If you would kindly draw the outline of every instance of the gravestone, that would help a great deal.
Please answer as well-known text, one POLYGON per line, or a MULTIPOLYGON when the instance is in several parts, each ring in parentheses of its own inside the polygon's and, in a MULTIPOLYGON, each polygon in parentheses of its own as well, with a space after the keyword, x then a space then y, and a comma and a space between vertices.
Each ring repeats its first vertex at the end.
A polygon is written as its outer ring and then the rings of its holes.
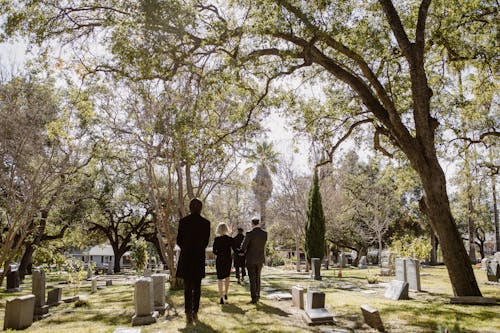
POLYGON ((409 299, 408 293, 409 287, 408 282, 396 280, 392 280, 389 285, 385 292, 384 297, 387 298, 394 300, 404 300, 409 299))
POLYGON ((485 271, 487 271, 487 268, 489 264, 491 261, 491 259, 489 258, 483 258, 481 261, 481 269, 485 271))
POLYGON ((345 254, 344 253, 340 253, 338 259, 339 257, 339 261, 338 264, 340 268, 343 268, 347 266, 347 259, 345 254))
POLYGON ((134 326, 151 324, 156 322, 159 315, 158 311, 154 311, 154 305, 153 286, 152 279, 148 277, 142 277, 135 282, 134 297, 135 314, 132 318, 132 325, 134 326))
POLYGON ((40 269, 37 269, 32 272, 32 294, 35 295, 35 311, 34 309, 35 320, 41 319, 44 315, 48 313, 48 307, 46 304, 45 291, 46 293, 45 283, 46 283, 44 270, 40 269))
POLYGON ((405 258, 399 258, 395 259, 395 279, 401 281, 407 281, 406 268, 406 262, 405 258))
POLYGON ((92 268, 90 263, 89 262, 87 269, 87 280, 91 280, 93 277, 93 273, 92 268))
POLYGON ((153 274, 151 277, 153 285, 154 303, 154 310, 157 311, 162 315, 163 315, 168 307, 165 301, 166 294, 165 289, 165 285, 167 277, 165 274, 153 274))
POLYGON ((57 287, 48 291, 47 296, 47 305, 50 306, 56 306, 64 302, 61 301, 62 297, 62 288, 57 287))
POLYGON ((492 260, 487 267, 487 275, 488 281, 494 282, 498 282, 500 278, 500 267, 499 263, 495 260, 492 260))
POLYGON ((112 280, 106 280, 106 286, 112 286, 113 282, 112 280))
POLYGON ((7 283, 6 292, 20 292, 21 290, 20 285, 21 281, 19 271, 17 270, 13 270, 9 269, 9 270, 6 277, 7 279, 7 283))
POLYGON ((408 258, 407 260, 406 258, 406 276, 407 280, 406 281, 409 285, 409 289, 419 291, 421 291, 420 274, 420 263, 418 259, 412 259, 408 258))
POLYGON ((311 261, 312 275, 315 281, 316 280, 321 280, 321 273, 320 271, 321 267, 321 263, 320 258, 312 258, 311 261))
POLYGON ((117 328, 112 332, 115 333, 141 333, 141 329, 139 328, 117 328))
POLYGON ((494 255, 494 260, 495 258, 497 262, 500 263, 500 252, 496 252, 494 255))
POLYGON ((383 276, 391 276, 395 274, 395 254, 387 251, 386 251, 382 254, 381 261, 381 270, 380 274, 383 276))
POLYGON ((4 325, 3 330, 11 329, 16 330, 21 330, 26 328, 32 325, 33 321, 33 315, 35 308, 35 295, 30 294, 18 297, 14 299, 8 300, 6 302, 5 308, 4 325))
POLYGON ((327 309, 323 308, 314 308, 310 309, 306 309, 302 317, 304 321, 305 322, 309 325, 317 325, 332 324, 334 323, 333 316, 327 309))
POLYGON ((109 261, 107 269, 107 273, 108 275, 112 275, 114 272, 113 264, 114 263, 110 262, 109 261))
POLYGON ((325 306, 325 293, 319 291, 313 290, 308 290, 307 293, 307 298, 306 309, 313 309, 324 308, 325 306))
POLYGON ((395 260, 396 280, 408 282, 409 286, 409 289, 421 291, 420 276, 420 263, 417 259, 405 258, 398 258, 395 260))
POLYGON ((363 269, 367 269, 368 267, 367 263, 367 259, 366 256, 362 256, 359 261, 358 264, 358 268, 363 269))
POLYGON ((293 286, 292 289, 292 302, 294 307, 298 307, 300 309, 304 309, 304 288, 297 286, 293 286))
POLYGON ((97 291, 97 282, 96 278, 92 278, 91 281, 91 293, 96 293, 97 291))
POLYGON ((275 292, 268 294, 266 297, 269 299, 273 299, 279 301, 288 300, 292 300, 293 298, 292 294, 291 294, 287 292, 275 292))
POLYGON ((385 331, 379 312, 374 308, 368 305, 362 305, 361 308, 363 316, 365 323, 371 327, 376 329, 381 332, 385 331))

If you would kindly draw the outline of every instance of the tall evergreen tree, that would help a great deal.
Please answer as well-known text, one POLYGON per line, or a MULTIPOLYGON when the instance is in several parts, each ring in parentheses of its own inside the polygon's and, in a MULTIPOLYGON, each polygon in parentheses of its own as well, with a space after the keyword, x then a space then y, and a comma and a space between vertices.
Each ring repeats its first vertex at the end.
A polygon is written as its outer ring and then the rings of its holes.
POLYGON ((325 220, 320 192, 318 174, 315 169, 314 176, 309 195, 307 214, 306 234, 305 241, 305 250, 308 260, 312 258, 318 258, 323 259, 325 251, 325 220))

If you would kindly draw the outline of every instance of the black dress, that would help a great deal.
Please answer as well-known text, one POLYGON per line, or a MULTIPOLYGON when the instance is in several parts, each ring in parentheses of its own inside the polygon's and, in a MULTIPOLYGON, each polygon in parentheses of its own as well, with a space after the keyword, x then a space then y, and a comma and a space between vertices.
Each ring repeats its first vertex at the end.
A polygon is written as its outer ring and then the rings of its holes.
POLYGON ((231 268, 232 261, 231 254, 231 249, 233 242, 233 238, 227 235, 222 235, 224 236, 219 236, 215 238, 213 246, 213 252, 216 256, 216 263, 217 279, 223 279, 229 277, 231 268))

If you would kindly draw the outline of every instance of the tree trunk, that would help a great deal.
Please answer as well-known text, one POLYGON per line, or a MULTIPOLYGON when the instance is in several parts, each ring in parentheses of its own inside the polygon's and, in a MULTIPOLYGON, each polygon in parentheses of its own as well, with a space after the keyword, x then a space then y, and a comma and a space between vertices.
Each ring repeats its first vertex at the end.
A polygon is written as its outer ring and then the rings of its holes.
POLYGON ((296 263, 296 271, 299 272, 300 272, 301 268, 300 259, 301 261, 300 254, 300 235, 297 235, 295 241, 295 245, 296 263))
POLYGON ((460 233, 459 233, 452 215, 447 195, 445 175, 436 158, 428 161, 427 167, 417 166, 425 193, 422 206, 424 213, 428 216, 431 226, 439 239, 444 259, 453 289, 454 295, 459 296, 481 296, 468 255, 465 249, 460 233))
MULTIPOLYGON (((494 215, 495 237, 495 250, 500 253, 500 233, 499 228, 500 230, 499 221, 499 215, 497 205, 496 188, 495 179, 495 175, 496 175, 492 170, 491 175, 491 186, 493 210, 494 215)), ((492 149, 490 149, 490 161, 493 166, 493 156, 492 149)))
POLYGON ((20 263, 18 270, 19 272, 20 278, 22 281, 27 274, 28 276, 28 269, 32 262, 32 257, 35 250, 33 243, 26 243, 26 247, 21 260, 20 263))
POLYGON ((466 184, 467 206, 467 218, 468 234, 468 238, 469 256, 471 263, 476 263, 475 246, 475 225, 473 215, 474 217, 474 209, 472 187, 472 178, 469 161, 470 159, 467 148, 465 151, 465 162, 466 184))
POLYGON ((431 241, 430 265, 436 265, 438 264, 437 259, 437 252, 439 243, 437 238, 433 230, 430 231, 431 235, 430 234, 431 241))

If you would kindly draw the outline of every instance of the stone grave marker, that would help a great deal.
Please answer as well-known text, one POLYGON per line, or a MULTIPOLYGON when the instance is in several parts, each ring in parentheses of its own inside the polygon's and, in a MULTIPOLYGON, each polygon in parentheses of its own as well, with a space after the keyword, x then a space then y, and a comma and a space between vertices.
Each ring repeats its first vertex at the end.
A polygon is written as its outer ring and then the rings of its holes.
POLYGON ((496 261, 500 263, 500 252, 496 252, 494 255, 494 257, 496 260, 496 261))
POLYGON ((134 298, 135 314, 132 318, 132 325, 134 326, 151 324, 156 322, 159 315, 158 311, 154 311, 154 306, 153 285, 151 277, 142 277, 136 281, 134 291, 134 298))
POLYGON ((380 274, 383 276, 389 276, 394 275, 395 260, 395 256, 394 253, 388 252, 384 252, 381 258, 381 270, 380 274))
POLYGON ((87 268, 87 280, 89 280, 90 281, 93 277, 93 273, 90 263, 89 264, 87 268))
POLYGON ((406 262, 405 258, 396 258, 395 261, 395 279, 401 281, 407 281, 406 270, 406 262))
POLYGON ((165 284, 168 277, 164 274, 153 274, 151 277, 153 285, 154 303, 154 310, 159 312, 162 316, 164 314, 168 307, 165 301, 166 294, 165 289, 165 284))
POLYGON ((320 291, 314 290, 308 290, 307 293, 307 298, 306 309, 313 309, 324 308, 325 306, 325 293, 320 291))
POLYGON ((113 285, 113 281, 111 280, 106 280, 106 286, 112 286, 113 285))
POLYGON ((113 262, 108 262, 107 273, 109 275, 113 275, 114 271, 113 262))
POLYGON ((487 271, 487 268, 489 264, 491 261, 491 259, 489 258, 483 258, 481 261, 481 269, 485 271, 487 271))
POLYGON ((300 309, 304 309, 304 288, 298 286, 294 286, 291 288, 292 292, 292 302, 294 307, 298 307, 300 309))
POLYGON ((495 260, 492 260, 487 267, 487 275, 488 281, 497 282, 500 278, 500 267, 499 263, 495 260))
POLYGON ((42 269, 37 269, 32 272, 32 294, 35 295, 35 311, 34 309, 35 321, 41 318, 48 313, 48 307, 46 304, 46 283, 45 274, 42 269))
POLYGON ((320 273, 321 267, 321 263, 320 258, 312 258, 311 260, 312 276, 314 280, 321 280, 321 271, 320 273))
POLYGON ((271 293, 266 296, 269 299, 273 299, 279 301, 287 300, 291 300, 293 299, 293 295, 291 293, 285 292, 273 292, 275 293, 271 293))
POLYGON ((139 328, 117 328, 112 332, 115 333, 141 333, 141 329, 139 328))
POLYGON ((366 256, 362 256, 359 261, 358 264, 358 268, 363 269, 367 269, 368 267, 367 263, 367 259, 366 256))
POLYGON ((371 327, 376 329, 381 332, 385 331, 379 312, 374 308, 369 305, 362 305, 361 308, 363 316, 365 323, 371 327))
POLYGON ((48 291, 47 296, 47 304, 49 307, 52 306, 56 306, 62 303, 63 303, 61 299, 62 299, 62 288, 58 287, 57 287, 48 291))
POLYGON ((97 280, 96 278, 92 278, 91 281, 91 293, 96 293, 97 291, 97 280))
POLYGON ((406 264, 405 266, 406 270, 406 276, 407 280, 405 281, 409 283, 409 289, 419 291, 421 291, 420 274, 420 264, 419 260, 415 259, 411 259, 409 258, 405 260, 406 264))
POLYGON ((396 280, 392 280, 389 285, 384 295, 385 298, 388 298, 394 300, 404 300, 409 299, 408 293, 409 287, 408 282, 396 280))
POLYGON ((305 323, 309 325, 315 325, 332 324, 334 323, 333 316, 327 309, 323 308, 313 308, 311 309, 306 309, 302 317, 305 323))
POLYGON ((22 296, 6 301, 4 321, 4 330, 10 329, 17 330, 21 330, 27 328, 32 325, 33 321, 33 316, 35 308, 35 295, 31 294, 22 296))
POLYGON ((347 259, 345 254, 344 253, 340 253, 338 257, 339 261, 338 264, 340 268, 343 268, 347 266, 347 259))
POLYGON ((6 292, 20 292, 21 290, 20 285, 21 281, 19 271, 17 270, 13 270, 9 269, 6 276, 7 282, 6 292))

